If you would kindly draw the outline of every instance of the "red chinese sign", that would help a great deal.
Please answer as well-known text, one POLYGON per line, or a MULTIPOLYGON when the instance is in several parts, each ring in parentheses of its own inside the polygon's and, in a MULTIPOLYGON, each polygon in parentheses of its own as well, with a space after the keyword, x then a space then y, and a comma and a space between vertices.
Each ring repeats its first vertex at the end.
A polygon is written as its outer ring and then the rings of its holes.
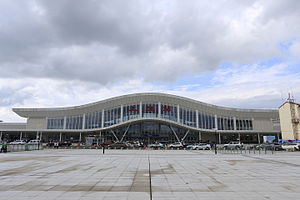
POLYGON ((137 106, 130 106, 129 112, 130 111, 131 112, 135 112, 139 110, 135 107, 137 106))
POLYGON ((146 111, 153 112, 154 110, 154 106, 146 106, 146 111))
POLYGON ((170 106, 163 106, 162 111, 172 111, 172 107, 170 106))

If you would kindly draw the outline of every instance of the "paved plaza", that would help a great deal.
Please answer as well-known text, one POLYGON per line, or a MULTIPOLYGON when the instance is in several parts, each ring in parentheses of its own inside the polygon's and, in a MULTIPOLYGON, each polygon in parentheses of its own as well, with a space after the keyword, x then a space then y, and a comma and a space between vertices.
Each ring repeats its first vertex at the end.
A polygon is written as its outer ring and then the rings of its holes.
POLYGON ((46 150, 0 154, 0 199, 11 200, 18 200, 67 199, 74 200, 81 199, 85 200, 94 199, 139 199, 143 200, 152 199, 182 199, 186 200, 199 199, 252 199, 298 199, 300 195, 300 152, 278 152, 274 154, 249 154, 221 154, 215 155, 213 151, 162 150, 107 150, 103 156, 102 151, 93 149, 88 150, 46 149, 46 150))

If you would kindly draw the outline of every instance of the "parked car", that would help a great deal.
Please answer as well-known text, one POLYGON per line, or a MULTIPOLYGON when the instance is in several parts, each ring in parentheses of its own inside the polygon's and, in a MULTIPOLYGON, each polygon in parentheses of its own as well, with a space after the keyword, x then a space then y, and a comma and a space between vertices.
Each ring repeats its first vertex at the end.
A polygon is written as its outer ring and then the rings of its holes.
POLYGON ((11 142, 8 144, 17 145, 21 145, 26 144, 26 142, 22 140, 18 140, 11 142))
POLYGON ((128 146, 128 144, 123 142, 116 142, 107 146, 110 148, 118 148, 116 149, 127 148, 128 146))
POLYGON ((31 140, 27 143, 30 144, 40 144, 40 140, 31 140))
POLYGON ((291 149, 296 150, 300 150, 300 143, 285 143, 287 144, 282 144, 282 149, 286 150, 291 149))
POLYGON ((113 142, 111 141, 107 141, 105 142, 99 143, 100 146, 108 146, 113 144, 113 142))
POLYGON ((170 143, 169 148, 183 148, 184 147, 182 143, 178 142, 172 144, 171 145, 170 143))
POLYGON ((193 146, 197 144, 190 144, 185 147, 188 149, 192 149, 193 146))
POLYGON ((192 146, 192 150, 211 150, 211 148, 210 144, 202 143, 198 143, 200 144, 196 144, 192 146))
POLYGON ((230 143, 226 144, 224 144, 224 148, 227 149, 239 149, 243 147, 243 144, 238 141, 231 141, 230 143))
POLYGON ((149 144, 148 147, 151 148, 157 149, 161 149, 165 147, 165 145, 161 143, 152 143, 154 144, 149 144))
POLYGON ((282 145, 278 143, 266 143, 262 144, 255 146, 255 149, 260 150, 273 150, 278 151, 283 150, 282 145))

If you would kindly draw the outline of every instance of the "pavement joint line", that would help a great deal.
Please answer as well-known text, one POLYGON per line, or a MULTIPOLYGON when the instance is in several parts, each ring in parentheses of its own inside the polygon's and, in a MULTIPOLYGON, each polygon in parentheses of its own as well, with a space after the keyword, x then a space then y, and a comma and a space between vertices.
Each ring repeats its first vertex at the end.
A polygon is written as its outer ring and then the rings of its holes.
POLYGON ((290 166, 296 167, 300 167, 300 165, 298 164, 291 163, 279 161, 268 159, 256 157, 248 155, 242 155, 245 157, 253 158, 255 159, 262 160, 274 163, 287 165, 290 166))
POLYGON ((149 182, 150 196, 150 200, 152 200, 152 189, 151 174, 151 166, 150 161, 150 157, 148 154, 148 158, 149 172, 149 182))

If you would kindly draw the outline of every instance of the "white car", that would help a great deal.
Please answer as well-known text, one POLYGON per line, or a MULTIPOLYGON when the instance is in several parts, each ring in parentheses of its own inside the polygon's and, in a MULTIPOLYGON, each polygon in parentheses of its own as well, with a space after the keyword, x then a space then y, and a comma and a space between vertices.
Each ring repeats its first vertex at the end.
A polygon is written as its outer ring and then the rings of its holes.
POLYGON ((154 143, 149 145, 148 146, 148 147, 153 148, 164 148, 164 144, 160 143, 154 143))
POLYGON ((210 144, 202 143, 197 144, 193 145, 191 149, 194 150, 210 150, 211 148, 210 144))
POLYGON ((30 144, 40 144, 40 140, 31 140, 27 143, 30 144))
POLYGON ((282 149, 287 150, 289 149, 300 150, 300 143, 286 143, 288 144, 284 144, 280 147, 282 147, 282 149))
POLYGON ((227 144, 224 144, 224 148, 227 149, 239 149, 243 147, 243 143, 242 145, 239 141, 233 141, 227 144))
POLYGON ((183 148, 183 147, 182 143, 178 142, 172 144, 171 145, 170 143, 169 148, 183 148))
POLYGON ((18 140, 11 142, 8 144, 17 145, 21 145, 26 144, 26 142, 22 140, 18 140))

